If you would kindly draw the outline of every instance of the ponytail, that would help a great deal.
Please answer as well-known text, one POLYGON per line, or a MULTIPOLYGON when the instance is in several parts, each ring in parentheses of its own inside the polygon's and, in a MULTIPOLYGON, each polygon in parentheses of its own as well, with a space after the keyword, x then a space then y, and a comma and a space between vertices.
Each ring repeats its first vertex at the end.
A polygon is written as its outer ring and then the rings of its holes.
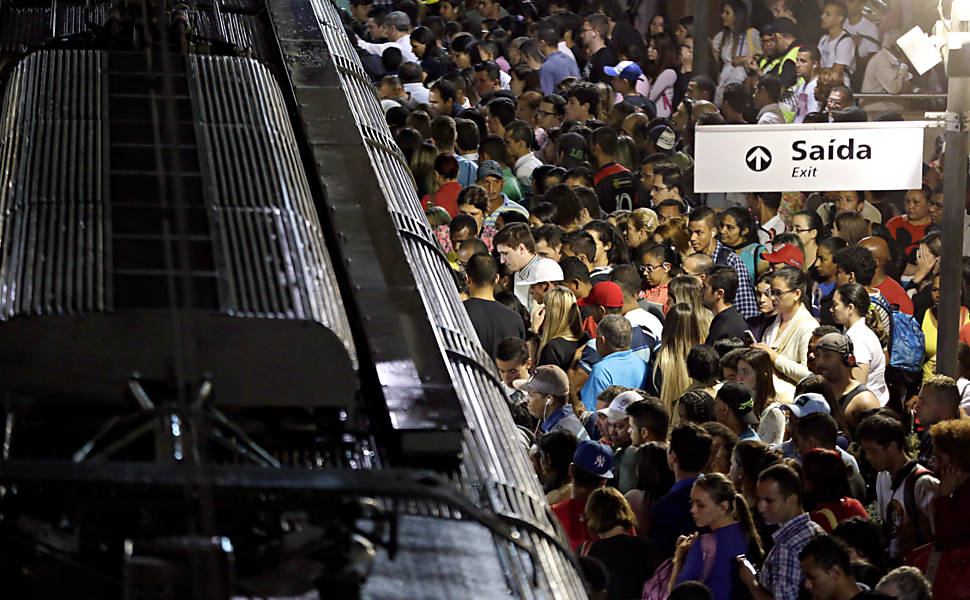
POLYGON ((760 564, 764 555, 761 540, 754 522, 752 513, 744 497, 741 493, 736 493, 734 501, 736 517, 742 528, 748 541, 748 557, 751 562, 755 564, 760 564))

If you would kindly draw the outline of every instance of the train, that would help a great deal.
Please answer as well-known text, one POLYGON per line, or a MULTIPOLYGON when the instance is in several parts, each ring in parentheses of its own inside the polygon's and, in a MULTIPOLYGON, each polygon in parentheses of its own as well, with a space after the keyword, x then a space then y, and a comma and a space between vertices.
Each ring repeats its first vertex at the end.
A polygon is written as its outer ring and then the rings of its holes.
POLYGON ((116 2, 5 0, 0 5, 0 392, 4 412, 0 466, 0 572, 7 598, 185 598, 582 598, 586 595, 577 562, 549 508, 512 420, 495 366, 482 348, 459 299, 449 264, 433 238, 402 155, 387 129, 379 101, 338 12, 331 0, 120 0, 116 2))

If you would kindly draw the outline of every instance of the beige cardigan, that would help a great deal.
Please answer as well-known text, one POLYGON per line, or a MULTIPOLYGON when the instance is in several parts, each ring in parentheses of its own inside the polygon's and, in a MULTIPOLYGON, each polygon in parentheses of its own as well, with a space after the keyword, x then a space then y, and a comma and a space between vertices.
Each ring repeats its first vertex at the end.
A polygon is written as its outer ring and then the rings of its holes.
POLYGON ((809 341, 813 332, 819 325, 807 308, 801 304, 782 335, 776 348, 777 356, 774 362, 774 366, 780 376, 793 383, 811 375, 811 373, 806 365, 809 341))

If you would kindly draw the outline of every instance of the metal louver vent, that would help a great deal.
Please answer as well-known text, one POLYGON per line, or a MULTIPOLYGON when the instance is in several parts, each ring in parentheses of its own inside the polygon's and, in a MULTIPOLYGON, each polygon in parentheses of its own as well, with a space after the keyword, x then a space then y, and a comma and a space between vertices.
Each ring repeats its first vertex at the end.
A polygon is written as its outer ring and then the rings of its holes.
POLYGON ((12 75, 4 103, 0 137, 0 238, 3 242, 0 270, 0 319, 17 314, 96 312, 104 308, 104 279, 105 245, 103 219, 105 189, 103 180, 104 142, 103 104, 100 92, 106 56, 99 52, 73 52, 55 51, 32 54, 19 64, 12 75))
POLYGON ((208 163, 206 188, 218 270, 222 271, 221 309, 227 313, 250 316, 279 316, 320 321, 349 339, 349 326, 331 315, 342 303, 336 287, 327 283, 332 279, 332 268, 323 243, 319 223, 282 99, 269 71, 250 59, 192 56, 188 58, 191 77, 190 91, 196 104, 198 133, 202 160, 208 163))

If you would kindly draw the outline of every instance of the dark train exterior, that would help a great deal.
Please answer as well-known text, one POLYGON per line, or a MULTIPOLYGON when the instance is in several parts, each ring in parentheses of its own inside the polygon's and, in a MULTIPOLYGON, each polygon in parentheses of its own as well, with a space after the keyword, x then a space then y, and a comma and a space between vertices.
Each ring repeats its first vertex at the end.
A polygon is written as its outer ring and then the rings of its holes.
POLYGON ((482 598, 583 598, 583 585, 513 426, 494 367, 481 347, 457 296, 447 261, 437 247, 416 198, 409 172, 384 123, 380 106, 333 5, 327 0, 216 0, 194 4, 59 2, 0 4, 3 102, 0 112, 0 385, 5 413, 0 475, 0 571, 10 598, 206 598, 255 597, 482 598))

